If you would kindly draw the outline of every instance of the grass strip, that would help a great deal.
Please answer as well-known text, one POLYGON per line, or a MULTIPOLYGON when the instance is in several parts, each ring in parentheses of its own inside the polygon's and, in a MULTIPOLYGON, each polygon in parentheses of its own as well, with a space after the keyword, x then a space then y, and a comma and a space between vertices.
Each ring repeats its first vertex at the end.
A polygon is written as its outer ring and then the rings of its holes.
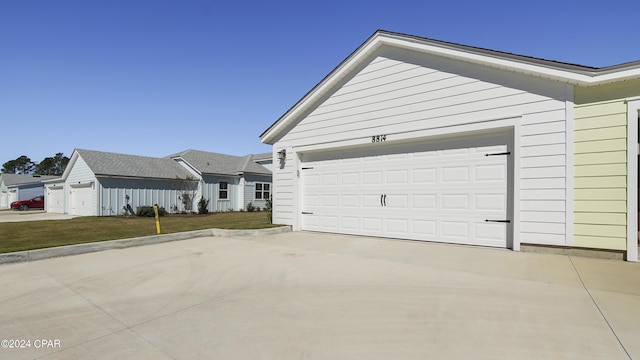
MULTIPOLYGON (((24 222, 14 222, 0 223, 0 253, 4 253, 60 246, 154 235, 156 235, 155 218, 150 217, 121 216, 117 217, 80 217, 68 220, 55 220, 24 222)), ((228 212, 203 215, 168 215, 160 218, 161 228, 163 234, 214 228, 225 229, 253 229, 268 228, 280 226, 268 223, 267 212, 228 212)))

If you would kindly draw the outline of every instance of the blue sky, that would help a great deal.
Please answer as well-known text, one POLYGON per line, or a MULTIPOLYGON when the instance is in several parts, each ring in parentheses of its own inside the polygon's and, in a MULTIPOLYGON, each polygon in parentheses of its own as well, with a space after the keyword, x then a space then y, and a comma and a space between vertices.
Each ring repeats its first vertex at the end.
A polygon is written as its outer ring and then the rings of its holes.
POLYGON ((166 156, 189 148, 238 155, 271 151, 270 147, 259 142, 259 135, 375 31, 381 29, 548 59, 599 67, 640 60, 640 1, 466 1, 347 1, 293 1, 123 0, 0 0, 0 164, 26 154, 35 162, 59 152, 69 155, 77 148, 150 156, 166 156))

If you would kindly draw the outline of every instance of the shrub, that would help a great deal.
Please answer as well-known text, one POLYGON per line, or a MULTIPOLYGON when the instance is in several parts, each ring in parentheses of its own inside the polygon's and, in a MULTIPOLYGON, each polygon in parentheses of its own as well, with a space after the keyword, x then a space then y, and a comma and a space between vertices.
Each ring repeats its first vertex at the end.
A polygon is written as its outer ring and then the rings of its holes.
POLYGON ((267 219, 269 223, 273 223, 272 208, 272 199, 270 198, 266 200, 266 204, 264 209, 267 213, 267 219))
MULTIPOLYGON (((150 217, 155 217, 155 214, 153 206, 138 206, 136 210, 136 214, 137 216, 150 217)), ((158 210, 158 215, 160 216, 164 216, 166 215, 166 211, 163 207, 159 207, 158 210)))
POLYGON ((247 212, 254 212, 255 210, 255 208, 251 202, 249 202, 247 206, 247 212))
POLYGON ((208 209, 209 199, 206 199, 202 196, 198 203, 198 213, 202 215, 202 214, 206 214, 208 213, 208 209))

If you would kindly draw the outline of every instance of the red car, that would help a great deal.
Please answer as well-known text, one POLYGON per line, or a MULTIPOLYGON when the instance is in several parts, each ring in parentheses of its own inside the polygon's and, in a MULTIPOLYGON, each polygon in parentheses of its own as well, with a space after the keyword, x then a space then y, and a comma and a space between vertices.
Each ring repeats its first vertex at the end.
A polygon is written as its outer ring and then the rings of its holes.
POLYGON ((25 211, 31 208, 44 208, 44 196, 37 196, 33 198, 28 200, 24 200, 13 202, 9 205, 13 209, 17 209, 21 211, 25 211))

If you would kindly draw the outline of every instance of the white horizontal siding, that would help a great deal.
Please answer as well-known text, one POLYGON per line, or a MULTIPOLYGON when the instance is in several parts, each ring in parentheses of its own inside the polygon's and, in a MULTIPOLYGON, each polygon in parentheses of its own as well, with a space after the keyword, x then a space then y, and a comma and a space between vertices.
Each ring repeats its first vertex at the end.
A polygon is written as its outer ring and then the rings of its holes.
MULTIPOLYGON (((97 215, 100 213, 98 207, 97 180, 95 175, 93 172, 82 158, 83 157, 78 156, 70 171, 66 180, 65 191, 72 191, 69 186, 80 184, 84 184, 93 182, 94 186, 91 198, 90 208, 94 210, 92 215, 97 215)), ((65 213, 69 214, 73 213, 72 207, 73 205, 71 201, 67 199, 65 202, 65 213)))
POLYGON ((87 182, 96 181, 95 175, 83 159, 79 155, 71 170, 67 178, 66 183, 71 184, 85 183, 87 182))
MULTIPOLYGON (((294 189, 295 187, 294 182, 296 178, 296 170, 294 170, 294 163, 293 159, 296 155, 288 151, 287 158, 282 168, 279 163, 274 167, 272 195, 273 196, 272 209, 272 223, 277 224, 294 225, 294 189)), ((274 146, 274 153, 281 149, 274 146)))
MULTIPOLYGON (((338 88, 307 114, 274 145, 274 151, 312 145, 329 148, 336 142, 358 140, 364 145, 375 135, 387 134, 388 141, 393 141, 393 134, 407 133, 512 117, 521 117, 520 132, 521 182, 515 186, 521 191, 521 232, 528 235, 523 237, 522 242, 564 244, 566 180, 566 120, 565 85, 537 78, 533 78, 423 54, 414 54, 400 50, 383 49, 375 59, 350 78, 345 78, 338 88), (538 241, 535 234, 541 235, 538 241)), ((288 158, 284 169, 274 166, 274 221, 292 225, 294 220, 296 172, 290 166, 292 161, 288 158)))

